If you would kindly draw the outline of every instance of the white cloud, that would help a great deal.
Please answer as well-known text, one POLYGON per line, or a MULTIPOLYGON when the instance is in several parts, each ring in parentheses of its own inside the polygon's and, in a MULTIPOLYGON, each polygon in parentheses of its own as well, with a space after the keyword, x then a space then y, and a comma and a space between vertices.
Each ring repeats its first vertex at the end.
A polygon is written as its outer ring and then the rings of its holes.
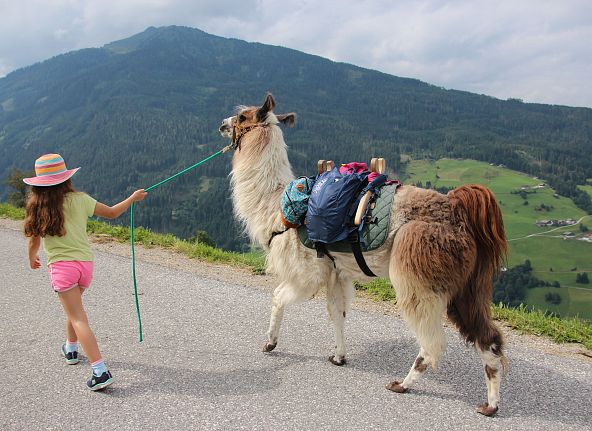
POLYGON ((135 34, 149 26, 182 25, 196 27, 213 34, 284 46, 400 76, 416 78, 437 85, 505 98, 514 97, 533 102, 592 107, 592 87, 588 81, 592 72, 592 3, 586 0, 546 1, 529 0, 475 1, 411 0, 389 1, 385 0, 301 1, 247 0, 239 2, 227 0, 164 0, 26 1, 0 0, 0 74, 70 50, 97 46, 135 34))

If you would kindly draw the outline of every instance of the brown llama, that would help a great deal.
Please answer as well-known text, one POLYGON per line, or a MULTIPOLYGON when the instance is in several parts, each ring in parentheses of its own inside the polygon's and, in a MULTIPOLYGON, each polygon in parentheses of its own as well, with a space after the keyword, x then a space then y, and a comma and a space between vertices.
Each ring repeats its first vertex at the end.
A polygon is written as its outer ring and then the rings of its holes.
MULTIPOLYGON (((443 319, 444 311, 466 340, 474 345, 483 362, 487 387, 487 403, 478 407, 478 412, 490 416, 498 411, 500 379, 506 361, 503 351, 503 337, 491 318, 492 278, 501 266, 507 248, 501 212, 491 191, 482 185, 465 185, 445 194, 405 185, 398 190, 391 209, 388 238, 383 246, 364 255, 368 265, 376 275, 390 278, 397 295, 397 302, 403 316, 416 336, 420 347, 419 353, 406 377, 401 382, 393 381, 386 386, 390 391, 405 393, 431 365, 435 367, 446 346, 443 319)), ((302 246, 295 229, 286 230, 281 221, 280 198, 285 186, 294 179, 285 144, 279 124, 294 125, 295 114, 274 115, 275 100, 269 93, 261 107, 239 107, 235 116, 224 119, 219 131, 233 140, 235 149, 232 161, 231 184, 235 216, 242 222, 249 237, 267 253, 267 271, 278 276, 279 284, 274 291, 268 338, 263 350, 268 353, 277 345, 284 309, 287 305, 311 298, 321 289, 325 289, 329 316, 334 325, 336 342, 335 354, 328 359, 335 365, 345 365, 344 322, 354 295, 352 280, 367 280, 350 253, 332 253, 336 266, 327 258, 317 258, 316 251, 302 246)))

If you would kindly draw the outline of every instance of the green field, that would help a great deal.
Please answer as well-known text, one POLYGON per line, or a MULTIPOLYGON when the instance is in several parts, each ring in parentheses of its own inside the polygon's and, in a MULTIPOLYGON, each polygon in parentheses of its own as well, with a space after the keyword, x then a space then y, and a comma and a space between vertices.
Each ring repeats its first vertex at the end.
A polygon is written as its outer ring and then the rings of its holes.
POLYGON ((580 189, 586 191, 592 198, 592 179, 589 179, 586 181, 590 184, 588 185, 582 185, 578 186, 580 189))
MULTIPOLYGON (((543 280, 560 282, 562 288, 537 288, 529 290, 526 300, 529 305, 559 313, 564 316, 579 316, 592 320, 592 283, 587 285, 576 284, 576 274, 585 271, 592 280, 592 243, 572 239, 564 240, 560 234, 568 231, 580 235, 579 225, 558 228, 552 227, 538 227, 534 222, 544 219, 568 219, 581 220, 592 232, 592 217, 574 205, 570 199, 555 195, 554 191, 548 187, 532 189, 545 181, 509 169, 471 160, 441 159, 436 161, 430 160, 412 160, 407 164, 402 181, 407 184, 415 184, 420 180, 424 186, 428 180, 433 187, 455 187, 462 184, 477 183, 485 185, 493 191, 502 209, 507 236, 510 246, 508 266, 514 266, 529 259, 533 267, 533 275, 543 280), (545 302, 544 295, 548 292, 559 293, 562 298, 562 303, 556 306, 545 302), (526 199, 516 192, 526 187, 526 199), (543 236, 526 236, 546 232, 543 236), (547 208, 541 210, 541 203, 547 208)), ((581 188, 592 195, 592 185, 582 185, 581 188)))

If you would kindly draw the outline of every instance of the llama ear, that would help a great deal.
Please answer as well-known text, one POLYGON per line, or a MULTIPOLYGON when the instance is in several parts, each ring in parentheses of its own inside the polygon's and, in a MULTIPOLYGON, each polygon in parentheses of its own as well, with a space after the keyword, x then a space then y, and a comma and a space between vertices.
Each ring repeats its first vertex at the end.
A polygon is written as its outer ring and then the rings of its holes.
POLYGON ((258 109, 257 114, 257 121, 264 121, 268 113, 269 112, 273 110, 275 106, 275 101, 271 93, 268 93, 264 102, 262 106, 258 109))
POLYGON ((286 126, 289 127, 293 127, 295 123, 297 117, 296 113, 289 113, 285 114, 282 114, 276 115, 277 119, 286 126))

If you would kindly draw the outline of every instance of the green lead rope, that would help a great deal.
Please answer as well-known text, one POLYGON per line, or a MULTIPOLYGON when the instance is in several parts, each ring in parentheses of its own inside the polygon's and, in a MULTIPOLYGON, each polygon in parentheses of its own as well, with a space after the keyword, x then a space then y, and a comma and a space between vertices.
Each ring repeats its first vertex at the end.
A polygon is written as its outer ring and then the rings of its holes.
MULTIPOLYGON (((137 289, 135 256, 134 237, 134 203, 132 203, 130 207, 130 236, 132 260, 132 271, 134 287, 134 293, 139 329, 139 342, 143 341, 142 327, 139 304, 137 289)), ((229 145, 208 157, 174 175, 151 186, 143 190, 147 192, 156 188, 195 168, 200 165, 233 148, 233 145, 229 145)))

